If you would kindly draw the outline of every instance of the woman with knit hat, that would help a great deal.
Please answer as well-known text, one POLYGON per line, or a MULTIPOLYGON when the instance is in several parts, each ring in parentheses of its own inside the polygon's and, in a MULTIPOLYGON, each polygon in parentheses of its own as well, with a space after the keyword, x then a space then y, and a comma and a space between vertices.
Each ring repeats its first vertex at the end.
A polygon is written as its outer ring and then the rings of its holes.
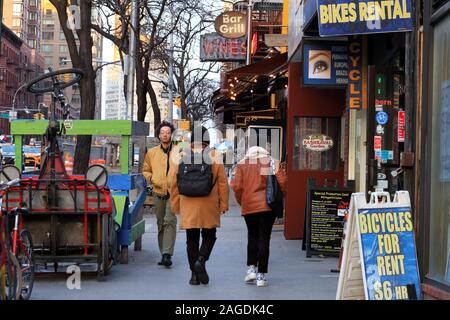
POLYGON ((285 172, 281 169, 278 161, 274 161, 267 150, 257 146, 249 148, 244 158, 237 164, 235 176, 231 184, 234 191, 237 202, 241 205, 241 212, 247 226, 248 233, 247 256, 247 263, 248 269, 245 278, 245 283, 253 283, 256 281, 257 286, 262 287, 268 284, 267 278, 269 254, 270 240, 273 225, 277 216, 268 205, 266 199, 267 174, 271 174, 271 163, 273 163, 275 168, 275 175, 283 193, 286 193, 287 178, 285 172))

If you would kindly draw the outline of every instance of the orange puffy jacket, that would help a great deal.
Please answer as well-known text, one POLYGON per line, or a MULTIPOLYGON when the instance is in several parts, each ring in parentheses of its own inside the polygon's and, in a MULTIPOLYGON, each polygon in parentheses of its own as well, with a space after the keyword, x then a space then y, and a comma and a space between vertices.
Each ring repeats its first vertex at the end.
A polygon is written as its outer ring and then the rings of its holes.
MULTIPOLYGON (((235 193, 235 197, 237 201, 241 206, 241 211, 242 215, 262 212, 266 212, 271 210, 266 201, 266 194, 267 172, 269 172, 269 157, 256 160, 246 160, 240 161, 236 167, 235 176, 231 183, 231 186, 235 193)), ((287 178, 285 171, 279 166, 279 162, 275 161, 276 174, 277 180, 281 188, 284 195, 286 194, 287 178)))

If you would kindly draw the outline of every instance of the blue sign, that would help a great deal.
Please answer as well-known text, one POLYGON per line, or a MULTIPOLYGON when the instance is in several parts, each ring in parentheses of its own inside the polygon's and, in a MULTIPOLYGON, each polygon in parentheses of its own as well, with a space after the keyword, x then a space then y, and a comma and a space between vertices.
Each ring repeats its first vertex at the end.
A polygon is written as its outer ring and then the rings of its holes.
POLYGON ((303 47, 303 85, 310 85, 337 86, 346 86, 348 83, 348 66, 347 43, 332 42, 325 42, 321 41, 316 43, 305 43, 303 47))
POLYGON ((414 226, 410 207, 400 208, 358 209, 358 219, 364 265, 367 295, 370 300, 390 300, 421 299, 420 279, 418 268, 414 234, 414 226))
POLYGON ((381 111, 376 114, 376 119, 377 123, 381 125, 385 125, 388 121, 388 114, 386 112, 382 111, 381 111))
POLYGON ((413 28, 411 0, 380 0, 376 1, 362 0, 317 0, 317 12, 319 23, 319 30, 320 36, 333 36, 374 33, 399 32, 411 31, 413 28))

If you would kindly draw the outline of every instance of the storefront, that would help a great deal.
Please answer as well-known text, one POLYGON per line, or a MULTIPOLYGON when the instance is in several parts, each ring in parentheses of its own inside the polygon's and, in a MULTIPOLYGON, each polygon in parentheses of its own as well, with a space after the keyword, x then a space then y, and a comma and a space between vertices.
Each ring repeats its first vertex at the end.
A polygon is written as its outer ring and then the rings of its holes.
POLYGON ((450 300, 450 1, 435 1, 425 1, 424 17, 423 103, 422 122, 421 134, 423 147, 421 151, 422 160, 421 167, 421 191, 420 204, 421 212, 419 240, 419 254, 420 268, 423 285, 423 291, 427 298, 443 299, 450 300))
MULTIPOLYGON (((308 178, 315 178, 318 184, 325 185, 328 180, 337 180, 339 185, 345 185, 351 180, 355 181, 355 191, 368 193, 377 190, 387 191, 392 194, 399 190, 409 189, 414 203, 414 179, 405 179, 405 173, 414 172, 414 148, 415 142, 414 127, 407 125, 414 120, 415 105, 410 98, 415 84, 412 78, 407 77, 409 58, 408 43, 411 39, 415 11, 410 1, 395 2, 396 20, 393 14, 379 11, 381 21, 377 26, 368 15, 365 21, 350 25, 351 19, 337 19, 332 14, 349 11, 318 10, 318 5, 324 5, 326 9, 335 6, 354 6, 356 14, 363 20, 363 10, 357 11, 358 6, 371 5, 366 1, 344 1, 339 4, 325 0, 290 1, 289 68, 288 133, 287 143, 289 183, 287 200, 285 238, 290 239, 303 239, 304 211, 306 203, 306 188, 308 178), (304 142, 311 136, 332 141, 333 148, 312 151, 304 142)), ((390 2, 383 7, 386 11, 390 2)))

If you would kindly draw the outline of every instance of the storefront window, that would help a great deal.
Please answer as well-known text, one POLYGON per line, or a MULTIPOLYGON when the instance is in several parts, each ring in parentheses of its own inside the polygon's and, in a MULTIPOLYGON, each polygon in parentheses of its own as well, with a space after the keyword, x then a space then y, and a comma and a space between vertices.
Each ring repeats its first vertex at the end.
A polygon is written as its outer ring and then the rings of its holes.
POLYGON ((441 282, 450 285, 450 24, 450 15, 435 27, 434 32, 434 46, 432 100, 432 146, 431 161, 430 218, 429 277, 441 282))
POLYGON ((297 117, 294 124, 294 143, 293 166, 294 170, 319 170, 323 171, 338 170, 339 166, 340 134, 340 118, 329 118, 297 117))

